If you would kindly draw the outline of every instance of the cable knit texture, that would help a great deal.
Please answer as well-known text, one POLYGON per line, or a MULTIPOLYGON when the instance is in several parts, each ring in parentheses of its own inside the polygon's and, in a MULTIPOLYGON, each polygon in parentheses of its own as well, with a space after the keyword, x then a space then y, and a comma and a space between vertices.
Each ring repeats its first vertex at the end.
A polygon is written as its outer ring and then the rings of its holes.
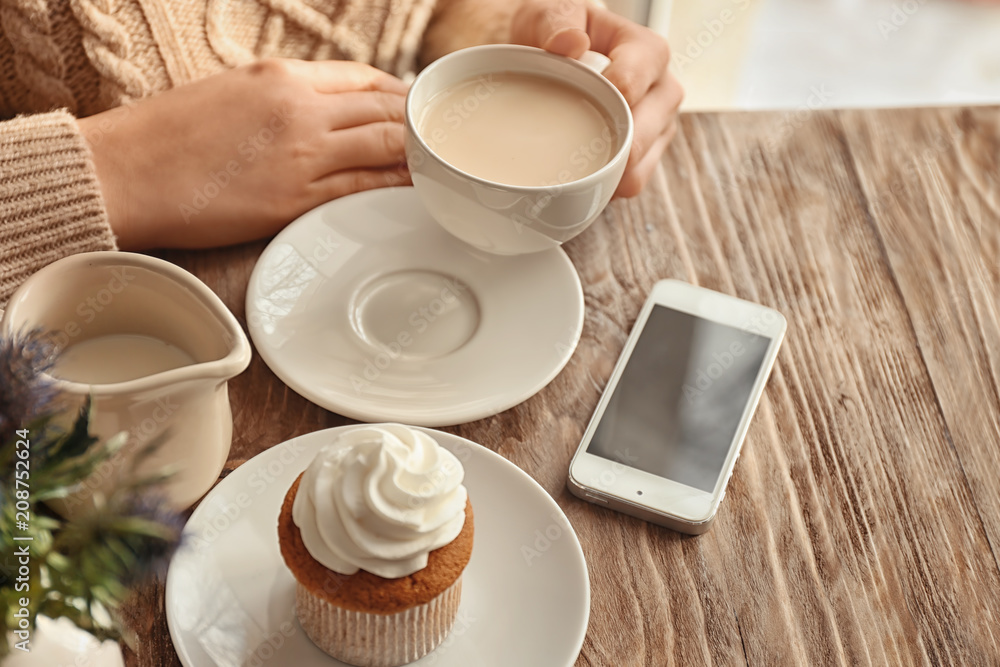
POLYGON ((38 268, 69 254, 97 250, 114 249, 114 241, 108 224, 88 149, 79 133, 73 117, 66 110, 17 118, 0 124, 0 173, 2 177, 0 192, 0 247, 14 250, 9 255, 5 252, 0 267, 0 293, 4 301, 19 284, 38 268))
POLYGON ((0 0, 0 305, 31 272, 67 254, 115 247, 89 152, 72 116, 83 117, 264 57, 289 57, 305 59, 348 59, 367 63, 402 77, 416 69, 416 56, 436 0, 0 0), (18 114, 36 114, 6 120, 18 114))

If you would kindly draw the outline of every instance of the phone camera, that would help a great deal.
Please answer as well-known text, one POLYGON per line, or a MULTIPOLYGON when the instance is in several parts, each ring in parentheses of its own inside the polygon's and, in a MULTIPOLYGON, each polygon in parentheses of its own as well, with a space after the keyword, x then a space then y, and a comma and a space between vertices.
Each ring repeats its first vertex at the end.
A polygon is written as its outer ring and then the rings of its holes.
POLYGON ((636 494, 641 496, 643 494, 642 490, 638 490, 636 494))

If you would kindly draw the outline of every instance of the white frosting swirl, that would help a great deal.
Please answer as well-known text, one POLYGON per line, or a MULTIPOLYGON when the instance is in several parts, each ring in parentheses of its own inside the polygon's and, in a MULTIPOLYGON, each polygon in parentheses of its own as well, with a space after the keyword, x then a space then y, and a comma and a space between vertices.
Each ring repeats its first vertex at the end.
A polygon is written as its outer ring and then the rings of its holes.
POLYGON ((454 541, 464 526, 467 491, 462 484, 464 469, 456 457, 424 433, 401 425, 392 424, 379 426, 363 426, 343 432, 336 440, 324 446, 304 474, 293 503, 293 519, 311 556, 327 568, 345 575, 353 574, 361 569, 385 578, 400 578, 426 567, 429 552, 454 541))

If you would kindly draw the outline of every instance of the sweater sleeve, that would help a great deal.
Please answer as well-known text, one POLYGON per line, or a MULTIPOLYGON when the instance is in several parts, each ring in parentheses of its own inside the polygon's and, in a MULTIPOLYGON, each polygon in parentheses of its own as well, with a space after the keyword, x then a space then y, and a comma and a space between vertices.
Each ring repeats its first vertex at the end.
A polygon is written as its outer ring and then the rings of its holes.
POLYGON ((374 59, 354 58, 366 61, 383 70, 404 78, 411 76, 417 70, 419 53, 425 32, 432 17, 437 0, 391 0, 383 10, 376 10, 370 0, 348 0, 347 13, 365 17, 368 29, 356 33, 365 42, 373 35, 377 36, 374 45, 374 59))
POLYGON ((0 123, 0 305, 5 304, 15 289, 33 272, 62 257, 75 253, 116 248, 113 234, 109 225, 91 154, 72 115, 64 110, 41 114, 22 116, 0 123))

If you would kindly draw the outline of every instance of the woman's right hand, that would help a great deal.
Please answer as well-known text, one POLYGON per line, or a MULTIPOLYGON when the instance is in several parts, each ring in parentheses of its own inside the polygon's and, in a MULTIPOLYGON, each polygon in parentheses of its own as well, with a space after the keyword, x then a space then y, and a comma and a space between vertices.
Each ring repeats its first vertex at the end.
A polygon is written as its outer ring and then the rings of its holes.
POLYGON ((404 157, 404 103, 407 86, 402 81, 367 65, 345 61, 312 62, 288 60, 264 60, 185 85, 131 105, 114 109, 77 121, 92 150, 112 229, 122 250, 162 247, 210 247, 238 243, 272 235, 300 214, 328 200, 362 190, 410 183, 404 157))

